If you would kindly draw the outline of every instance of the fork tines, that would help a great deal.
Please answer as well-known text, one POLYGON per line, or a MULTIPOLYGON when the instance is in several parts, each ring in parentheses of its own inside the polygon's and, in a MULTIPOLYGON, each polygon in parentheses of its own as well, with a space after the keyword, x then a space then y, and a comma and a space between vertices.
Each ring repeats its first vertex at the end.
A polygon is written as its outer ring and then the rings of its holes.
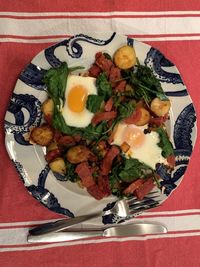
POLYGON ((135 197, 129 198, 131 199, 126 199, 127 204, 129 208, 129 212, 132 214, 135 214, 133 213, 143 211, 145 210, 156 207, 160 205, 159 201, 156 200, 156 198, 160 196, 159 192, 150 192, 145 198, 141 200, 139 200, 135 197))
POLYGON ((139 215, 145 211, 146 210, 147 210, 160 206, 160 203, 158 202, 155 203, 150 205, 143 205, 136 207, 132 208, 134 209, 130 208, 129 212, 131 217, 135 217, 139 215))

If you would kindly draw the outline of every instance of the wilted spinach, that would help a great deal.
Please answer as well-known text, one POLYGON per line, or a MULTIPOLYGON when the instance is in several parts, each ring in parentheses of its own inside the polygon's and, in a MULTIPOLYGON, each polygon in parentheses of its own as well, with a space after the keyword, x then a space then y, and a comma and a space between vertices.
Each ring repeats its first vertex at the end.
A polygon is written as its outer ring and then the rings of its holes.
POLYGON ((104 97, 103 96, 93 95, 89 95, 87 100, 86 107, 87 109, 93 113, 95 113, 100 110, 102 103, 104 99, 104 97))

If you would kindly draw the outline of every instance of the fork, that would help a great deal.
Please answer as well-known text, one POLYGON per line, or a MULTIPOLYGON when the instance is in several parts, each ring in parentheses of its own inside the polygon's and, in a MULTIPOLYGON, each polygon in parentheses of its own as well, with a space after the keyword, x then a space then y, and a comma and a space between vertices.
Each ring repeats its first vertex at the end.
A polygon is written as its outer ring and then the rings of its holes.
POLYGON ((69 227, 96 217, 100 216, 104 216, 111 215, 118 216, 125 220, 126 219, 140 215, 143 211, 156 207, 160 205, 158 201, 157 201, 153 199, 157 197, 160 195, 155 195, 154 192, 150 193, 151 197, 146 197, 142 200, 140 201, 135 198, 135 197, 124 199, 119 200, 115 202, 114 206, 108 210, 104 210, 102 213, 102 211, 91 214, 79 216, 74 218, 67 219, 63 219, 53 222, 44 224, 35 228, 32 229, 28 232, 32 235, 41 235, 53 232, 56 232, 61 231, 69 227))
POLYGON ((157 201, 153 199, 159 196, 157 195, 155 195, 150 198, 151 197, 146 197, 142 200, 137 200, 137 198, 135 197, 128 198, 124 199, 118 200, 111 209, 103 211, 102 216, 111 215, 111 214, 116 215, 120 217, 126 218, 129 217, 135 217, 137 216, 144 211, 148 209, 156 207, 160 205, 161 204, 157 201))

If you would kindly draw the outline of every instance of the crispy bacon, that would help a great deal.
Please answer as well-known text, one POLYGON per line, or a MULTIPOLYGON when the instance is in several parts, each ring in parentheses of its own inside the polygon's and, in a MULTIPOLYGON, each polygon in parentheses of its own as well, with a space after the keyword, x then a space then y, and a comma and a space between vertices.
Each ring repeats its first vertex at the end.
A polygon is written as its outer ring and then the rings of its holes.
POLYGON ((114 103, 113 102, 113 98, 112 97, 110 98, 109 99, 106 103, 104 107, 104 110, 108 112, 109 111, 111 111, 114 103))
POLYGON ((109 75, 111 67, 113 66, 113 62, 109 59, 107 59, 101 52, 96 55, 96 60, 95 62, 98 67, 100 67, 100 69, 105 72, 106 72, 107 75, 109 75))
POLYGON ((107 152, 102 162, 101 169, 102 170, 101 174, 104 175, 108 175, 112 167, 112 163, 114 159, 120 152, 119 148, 118 148, 115 146, 111 146, 110 150, 107 152))
POLYGON ((109 186, 109 181, 107 176, 99 176, 98 179, 97 184, 91 186, 87 188, 88 193, 94 197, 95 199, 99 200, 110 195, 111 193, 109 186))
POLYGON ((45 157, 46 161, 49 162, 53 161, 53 160, 61 155, 61 151, 59 149, 56 149, 52 150, 48 152, 47 153, 45 157))
POLYGON ((169 117, 169 114, 166 114, 166 115, 159 117, 151 117, 150 122, 150 124, 158 126, 160 126, 165 122, 166 122, 169 117))
POLYGON ((106 120, 110 121, 109 120, 113 119, 117 116, 117 112, 113 111, 109 111, 111 112, 99 112, 95 114, 92 120, 92 124, 95 126, 101 122, 106 120))
POLYGON ((134 193, 136 196, 138 200, 142 200, 154 187, 155 186, 154 183, 153 178, 149 177, 151 178, 149 178, 138 188, 134 191, 134 193))
POLYGON ((90 67, 89 72, 89 76, 97 78, 101 72, 102 71, 100 67, 95 64, 94 64, 90 67))
POLYGON ((143 184, 145 180, 143 179, 137 179, 137 180, 131 183, 123 192, 125 194, 133 194, 135 191, 137 189, 143 184))
POLYGON ((170 168, 174 169, 174 168, 176 164, 175 156, 176 155, 172 154, 167 157, 167 161, 170 167, 170 168))
POLYGON ((112 66, 110 70, 109 76, 109 80, 110 82, 115 84, 117 81, 121 79, 121 73, 119 68, 114 66, 112 66))
POLYGON ((83 186, 87 188, 92 186, 95 185, 94 178, 93 180, 92 172, 87 162, 83 162, 79 164, 78 164, 75 170, 76 174, 77 173, 81 180, 83 186))
POLYGON ((87 188, 88 193, 95 198, 95 199, 100 200, 105 197, 104 193, 101 191, 97 184, 95 184, 87 188))
POLYGON ((109 196, 111 193, 109 185, 109 180, 108 176, 99 176, 98 179, 98 186, 103 193, 104 193, 104 197, 109 196))
POLYGON ((142 112, 141 112, 140 108, 136 108, 132 114, 132 115, 125 119, 124 120, 125 123, 128 124, 133 124, 140 120, 141 116, 142 116, 142 112))
POLYGON ((119 81, 115 87, 115 91, 120 92, 124 92, 126 87, 126 83, 128 83, 124 80, 120 80, 122 81, 119 81))
POLYGON ((53 119, 51 114, 44 114, 44 118, 46 122, 50 125, 52 124, 52 121, 53 119))
POLYGON ((54 132, 54 139, 57 143, 59 139, 63 136, 61 132, 59 130, 55 129, 54 132))
POLYGON ((73 137, 75 141, 75 142, 79 143, 80 142, 82 138, 81 135, 77 134, 73 136, 73 137))
POLYGON ((65 146, 71 145, 75 145, 75 141, 73 137, 72 136, 64 135, 66 136, 62 136, 58 139, 57 143, 58 141, 58 145, 65 146))

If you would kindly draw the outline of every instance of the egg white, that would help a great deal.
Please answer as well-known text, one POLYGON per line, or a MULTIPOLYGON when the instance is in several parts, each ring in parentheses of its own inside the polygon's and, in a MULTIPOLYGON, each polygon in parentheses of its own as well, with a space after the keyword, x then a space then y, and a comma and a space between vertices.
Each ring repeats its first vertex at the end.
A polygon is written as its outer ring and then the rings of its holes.
POLYGON ((69 75, 67 80, 67 84, 65 92, 65 98, 66 100, 64 105, 61 111, 62 114, 66 124, 70 126, 83 128, 88 126, 90 124, 94 114, 85 108, 82 112, 75 112, 71 111, 67 103, 68 95, 71 89, 76 86, 82 86, 87 89, 87 94, 90 95, 90 94, 97 95, 97 90, 95 85, 96 79, 92 77, 86 77, 73 75, 69 75))
MULTIPOLYGON (((165 163, 166 165, 166 159, 161 155, 162 151, 160 147, 158 145, 159 141, 160 141, 158 133, 152 131, 151 133, 145 134, 144 142, 138 147, 136 147, 130 146, 129 150, 125 153, 125 156, 128 157, 135 158, 151 167, 151 168, 155 169, 157 163, 165 163)), ((119 145, 119 146, 124 142, 123 138, 123 134, 126 129, 126 127, 131 127, 140 129, 143 131, 148 126, 144 126, 128 125, 124 123, 118 126, 114 136, 114 139, 113 144, 119 145)), ((125 141, 128 143, 128 140, 125 141)))

